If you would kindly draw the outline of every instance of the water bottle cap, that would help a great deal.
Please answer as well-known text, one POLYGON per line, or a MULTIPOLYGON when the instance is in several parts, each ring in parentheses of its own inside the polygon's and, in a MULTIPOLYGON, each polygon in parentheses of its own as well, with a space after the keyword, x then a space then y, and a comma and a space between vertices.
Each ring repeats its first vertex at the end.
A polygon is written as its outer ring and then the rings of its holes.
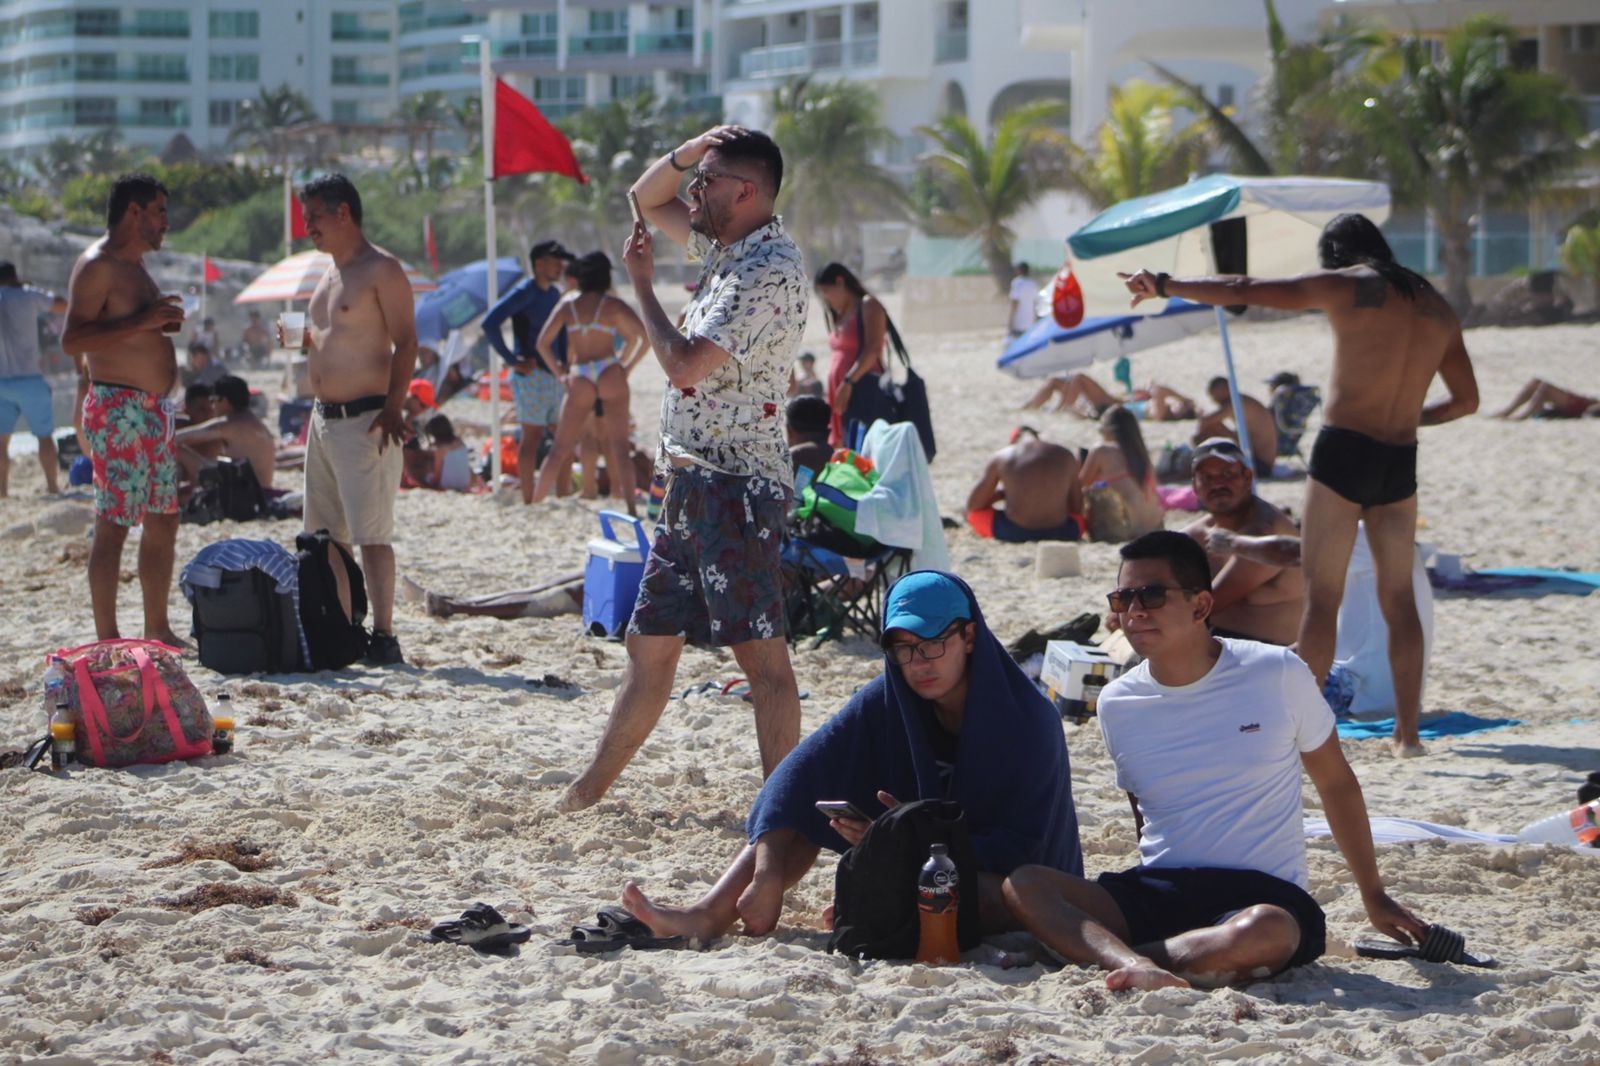
POLYGON ((930 857, 946 857, 948 854, 948 848, 946 844, 935 844, 930 846, 930 857))

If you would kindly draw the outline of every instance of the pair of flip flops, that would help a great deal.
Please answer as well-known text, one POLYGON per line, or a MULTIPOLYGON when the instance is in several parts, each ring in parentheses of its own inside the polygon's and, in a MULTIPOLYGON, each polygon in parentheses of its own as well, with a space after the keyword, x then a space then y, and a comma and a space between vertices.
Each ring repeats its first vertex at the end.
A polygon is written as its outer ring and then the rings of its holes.
POLYGON ((1491 968, 1498 966, 1497 960, 1489 956, 1482 956, 1466 951, 1464 935, 1439 925, 1429 925, 1420 944, 1410 945, 1390 940, 1356 940, 1353 946, 1359 956, 1380 959, 1394 959, 1417 958, 1423 961, 1491 968))
POLYGON ((605 953, 626 948, 645 950, 678 949, 686 946, 686 938, 681 936, 656 936, 647 924, 619 906, 599 909, 594 923, 572 926, 570 937, 554 942, 559 946, 571 947, 581 953, 605 953))
POLYGON ((432 927, 425 939, 468 946, 481 953, 509 954, 513 946, 527 941, 531 935, 531 929, 524 925, 510 923, 491 905, 478 901, 463 912, 460 918, 441 922, 432 927))

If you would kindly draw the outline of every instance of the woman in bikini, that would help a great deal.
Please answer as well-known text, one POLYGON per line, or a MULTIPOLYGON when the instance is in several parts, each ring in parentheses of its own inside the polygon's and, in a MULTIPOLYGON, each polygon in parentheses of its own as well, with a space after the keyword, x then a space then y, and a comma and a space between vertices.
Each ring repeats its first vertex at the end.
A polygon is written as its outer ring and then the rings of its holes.
POLYGON ((1136 418, 1127 408, 1119 405, 1108 409, 1099 420, 1103 441, 1089 452, 1081 469, 1080 479, 1085 488, 1086 508, 1091 537, 1096 540, 1125 541, 1163 527, 1164 511, 1157 493, 1155 472, 1136 418))
POLYGON ((845 431, 852 419, 869 424, 877 416, 880 393, 878 383, 883 364, 888 317, 881 303, 867 292, 857 277, 841 263, 829 262, 815 276, 815 291, 822 300, 829 330, 830 362, 828 386, 828 399, 832 412, 829 443, 836 447, 846 446, 845 431))
POLYGON ((629 515, 635 514, 634 482, 629 443, 629 389, 626 376, 645 352, 646 335, 639 317, 623 300, 611 295, 612 265, 606 254, 596 251, 577 259, 574 266, 578 281, 577 295, 564 298, 547 320, 535 344, 540 360, 561 381, 566 391, 552 448, 539 470, 532 501, 545 500, 560 478, 567 477, 588 416, 600 406, 601 433, 614 498, 620 496, 629 515), (563 327, 567 332, 567 373, 562 375, 552 352, 555 337, 563 327))

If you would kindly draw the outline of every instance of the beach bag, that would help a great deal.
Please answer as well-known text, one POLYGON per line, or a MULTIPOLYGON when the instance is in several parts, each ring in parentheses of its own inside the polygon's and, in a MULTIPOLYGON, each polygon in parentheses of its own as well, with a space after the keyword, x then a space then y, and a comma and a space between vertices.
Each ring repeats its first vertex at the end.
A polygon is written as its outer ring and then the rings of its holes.
POLYGON ((800 492, 800 503, 796 511, 797 531, 802 538, 833 551, 858 556, 875 553, 882 547, 875 539, 857 532, 856 525, 859 501, 877 484, 879 475, 871 460, 853 451, 840 449, 800 492))
MULTIPOLYGON (((889 359, 885 359, 884 372, 878 377, 879 399, 877 416, 891 423, 911 422, 915 427, 927 461, 931 463, 936 455, 936 444, 925 381, 914 370, 903 342, 893 322, 886 317, 887 337, 887 349, 898 356, 903 374, 901 379, 897 381, 889 359)), ((864 325, 858 327, 864 334, 864 325)))
POLYGON ((299 570, 300 621, 311 653, 311 670, 342 669, 366 654, 370 637, 364 623, 368 607, 363 574, 351 554, 331 538, 327 530, 301 533, 296 539, 299 570), (347 616, 340 601, 334 568, 336 564, 343 567, 349 587, 351 610, 347 616))
POLYGON ((277 580, 258 567, 248 566, 235 570, 222 570, 218 587, 213 588, 185 583, 184 590, 191 600, 193 629, 198 645, 199 663, 222 674, 291 673, 302 669, 298 619, 292 593, 278 590, 277 580))
POLYGON ((185 673, 178 650, 153 640, 115 639, 57 651, 46 658, 65 674, 64 694, 76 732, 77 758, 87 766, 118 767, 194 758, 212 754, 213 719, 201 695, 185 673))
POLYGON ((897 805, 871 823, 860 842, 843 854, 836 867, 834 926, 828 945, 829 951, 855 958, 886 959, 912 959, 917 953, 920 925, 917 904, 917 876, 928 858, 932 844, 946 844, 959 876, 957 939, 963 952, 978 945, 982 935, 977 888, 978 865, 960 804, 947 800, 920 800, 897 805))
POLYGON ((262 517, 266 511, 265 497, 249 461, 222 458, 201 468, 198 474, 196 487, 185 506, 180 519, 182 523, 203 525, 216 521, 250 521, 262 517))

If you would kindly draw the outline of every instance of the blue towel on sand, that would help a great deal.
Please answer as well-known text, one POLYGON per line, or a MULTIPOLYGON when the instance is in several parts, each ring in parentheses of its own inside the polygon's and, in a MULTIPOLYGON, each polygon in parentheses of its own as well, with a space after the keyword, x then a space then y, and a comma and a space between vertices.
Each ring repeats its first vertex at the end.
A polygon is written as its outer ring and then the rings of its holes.
MULTIPOLYGON (((1420 736, 1425 739, 1467 734, 1521 724, 1520 720, 1483 718, 1463 712, 1451 712, 1437 718, 1426 719, 1420 723, 1420 736)), ((1357 739, 1386 738, 1392 735, 1395 723, 1393 718, 1362 721, 1342 719, 1336 724, 1339 737, 1357 739)))
POLYGON ((1546 568, 1522 567, 1507 567, 1475 571, 1479 574, 1494 577, 1536 578, 1543 582, 1567 587, 1550 590, 1575 593, 1583 595, 1600 586, 1600 573, 1546 568))
POLYGON ((821 847, 842 853, 848 846, 813 805, 820 799, 848 800, 869 816, 883 811, 875 792, 882 789, 901 801, 954 798, 962 806, 981 871, 1003 875, 1023 864, 1040 863, 1081 876, 1082 862, 1068 757, 1060 715, 1013 661, 984 622, 970 589, 962 581, 978 630, 970 663, 966 709, 948 786, 943 782, 929 737, 932 703, 915 695, 902 679, 901 669, 884 658, 884 672, 857 692, 845 707, 791 752, 762 787, 747 821, 750 841, 774 830, 791 829, 821 847))

